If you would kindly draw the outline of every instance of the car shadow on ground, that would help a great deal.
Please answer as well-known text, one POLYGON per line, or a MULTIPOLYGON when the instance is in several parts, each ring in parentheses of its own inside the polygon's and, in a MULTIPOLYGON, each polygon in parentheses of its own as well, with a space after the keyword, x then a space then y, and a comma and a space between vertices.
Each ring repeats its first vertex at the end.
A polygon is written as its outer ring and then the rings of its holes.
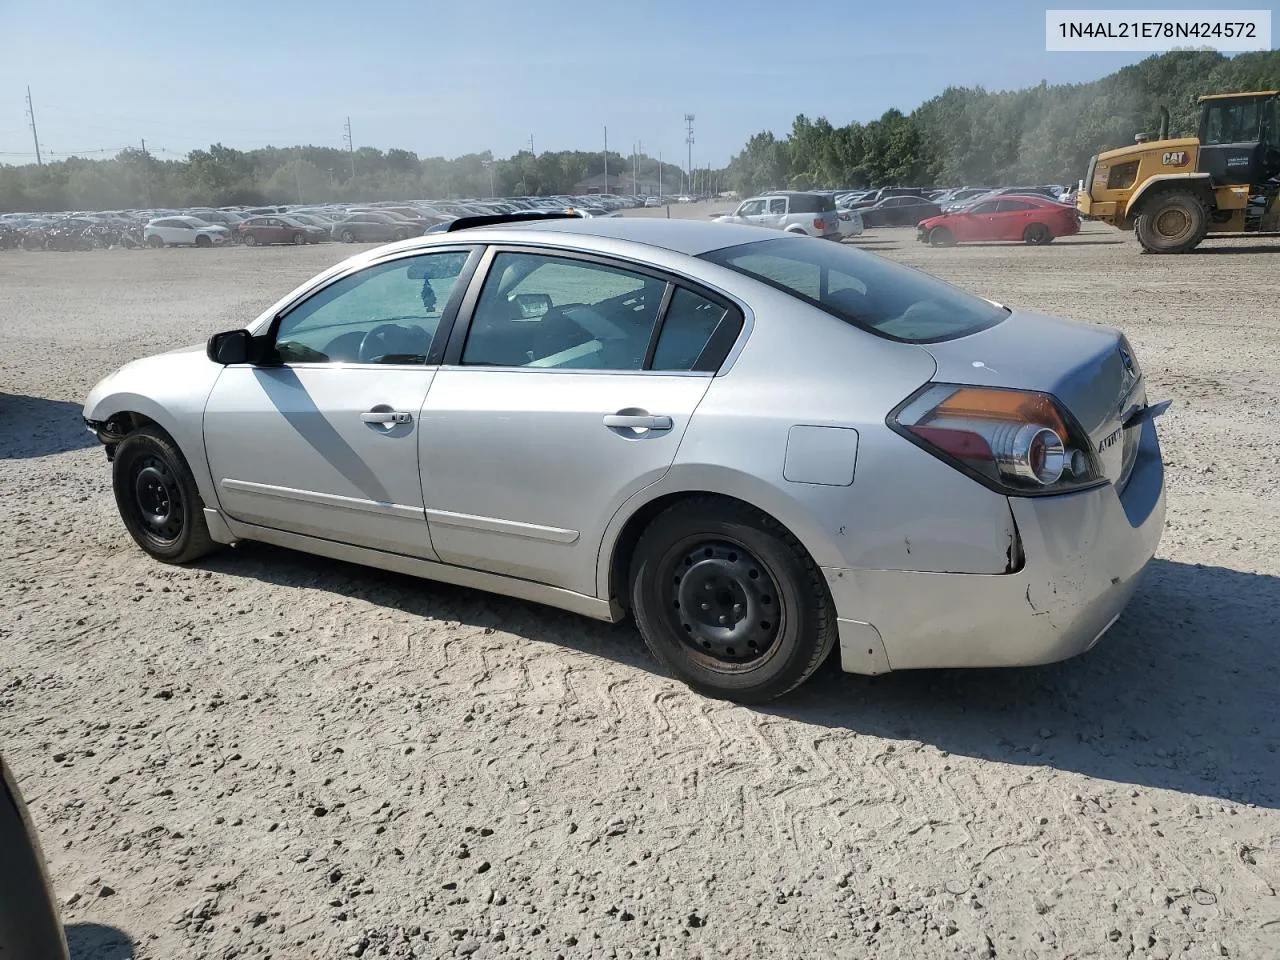
MULTIPOLYGON (((1156 559, 1125 614, 1092 652, 1058 664, 1023 669, 906 671, 873 678, 843 674, 834 655, 800 690, 756 710, 807 724, 927 744, 954 754, 1005 763, 1072 771, 1095 778, 1280 808, 1280 698, 1276 697, 1280 651, 1280 578, 1229 569, 1156 559)), ((538 627, 517 632, 530 640, 569 647, 651 672, 662 673, 631 624, 613 626, 516 600, 253 543, 211 556, 201 566, 283 585, 305 585, 427 617, 448 618, 479 627, 528 622, 533 609, 538 627)))
POLYGON ((69 952, 70 960, 131 960, 135 955, 134 943, 129 936, 116 928, 95 924, 78 923, 66 925, 65 929, 69 952))
POLYGON ((96 439, 87 429, 82 418, 83 404, 74 403, 29 396, 0 393, 0 460, 29 459, 87 448, 97 443, 96 439))

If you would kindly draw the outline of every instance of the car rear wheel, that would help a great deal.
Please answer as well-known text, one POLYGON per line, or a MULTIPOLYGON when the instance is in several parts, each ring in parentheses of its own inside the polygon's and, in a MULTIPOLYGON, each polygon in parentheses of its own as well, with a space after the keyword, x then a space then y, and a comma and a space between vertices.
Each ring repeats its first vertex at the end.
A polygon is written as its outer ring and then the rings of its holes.
POLYGON ((1053 237, 1052 233, 1046 225, 1037 223, 1033 223, 1026 227, 1023 236, 1023 240, 1027 243, 1033 245, 1043 245, 1052 241, 1053 237))
POLYGON ((166 563, 187 563, 211 552, 215 547, 203 515, 203 502, 189 467, 173 441, 157 427, 148 426, 131 433, 117 446, 113 461, 113 488, 118 509, 128 531, 141 548, 151 556, 166 563))
POLYGON ((354 234, 351 230, 344 230, 341 234, 341 239, 346 243, 353 243, 356 238, 354 234))
POLYGON ((947 227, 935 227, 929 232, 928 239, 930 245, 937 247, 947 247, 955 245, 956 241, 952 232, 947 227))
POLYGON ((702 498, 679 503, 658 516, 641 536, 632 559, 632 607, 641 633, 654 656, 690 687, 708 696, 752 704, 767 701, 789 692, 807 679, 829 654, 836 640, 835 612, 822 575, 801 544, 778 522, 743 503, 715 498, 702 498))
POLYGON ((300 233, 295 233, 292 238, 292 243, 295 245, 303 245, 306 241, 305 235, 300 233))
POLYGON ((164 246, 164 242, 160 237, 153 235, 146 240, 149 247, 158 249, 164 246))
POLYGON ((198 235, 195 240, 195 246, 197 247, 204 248, 212 246, 212 242, 211 238, 205 235, 198 235))
POLYGON ((253 246, 257 245, 258 241, 255 235, 251 233, 246 233, 244 236, 244 243, 248 246, 253 246))

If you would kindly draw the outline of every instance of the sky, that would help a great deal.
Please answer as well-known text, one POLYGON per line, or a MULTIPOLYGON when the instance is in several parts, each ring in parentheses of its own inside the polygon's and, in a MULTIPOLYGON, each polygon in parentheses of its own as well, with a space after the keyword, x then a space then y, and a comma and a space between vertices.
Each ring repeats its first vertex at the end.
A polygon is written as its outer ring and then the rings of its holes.
POLYGON ((962 3, 949 0, 806 2, 700 0, 584 3, 568 0, 384 0, 336 3, 331 0, 217 0, 207 3, 0 0, 0 163, 35 160, 25 101, 30 86, 41 150, 49 156, 111 156, 121 147, 141 144, 166 160, 217 142, 240 149, 301 144, 341 146, 348 116, 355 146, 402 147, 425 157, 488 151, 506 157, 533 144, 535 150, 601 149, 607 127, 609 149, 627 155, 639 143, 646 154, 686 164, 684 114, 694 114, 693 164, 720 167, 761 129, 785 135, 797 113, 841 124, 874 119, 893 106, 906 112, 952 85, 999 89, 1096 79, 1145 55, 1108 53, 1045 53, 1045 6, 1013 0, 962 3))

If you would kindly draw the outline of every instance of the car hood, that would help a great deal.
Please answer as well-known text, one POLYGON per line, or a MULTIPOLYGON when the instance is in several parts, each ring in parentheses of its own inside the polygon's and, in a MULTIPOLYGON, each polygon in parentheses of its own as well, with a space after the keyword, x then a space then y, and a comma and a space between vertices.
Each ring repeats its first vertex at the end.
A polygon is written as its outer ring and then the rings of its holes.
POLYGON ((1097 446, 1119 427, 1132 403, 1142 399, 1139 368, 1119 329, 1016 310, 1001 323, 969 336, 925 346, 937 362, 937 381, 1041 391, 1052 395, 1070 411, 1097 446))

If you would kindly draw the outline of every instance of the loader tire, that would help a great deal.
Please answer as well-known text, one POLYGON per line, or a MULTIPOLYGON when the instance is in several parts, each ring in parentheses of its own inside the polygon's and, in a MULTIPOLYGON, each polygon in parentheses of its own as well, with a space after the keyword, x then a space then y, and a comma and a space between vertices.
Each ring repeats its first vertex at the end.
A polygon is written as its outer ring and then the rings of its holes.
POLYGON ((1165 190, 1144 202, 1135 224, 1135 234, 1144 251, 1151 253, 1177 254, 1189 252, 1199 245, 1208 232, 1210 221, 1209 211, 1198 195, 1189 190, 1165 190))

